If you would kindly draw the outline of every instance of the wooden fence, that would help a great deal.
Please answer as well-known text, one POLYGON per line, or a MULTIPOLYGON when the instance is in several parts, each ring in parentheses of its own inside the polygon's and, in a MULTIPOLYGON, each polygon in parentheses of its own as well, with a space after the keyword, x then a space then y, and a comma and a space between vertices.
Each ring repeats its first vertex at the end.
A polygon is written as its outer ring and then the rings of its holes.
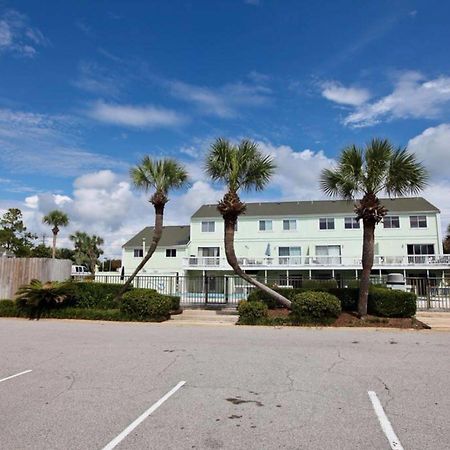
POLYGON ((72 262, 68 260, 41 258, 10 258, 0 257, 0 299, 12 299, 20 286, 28 283, 33 279, 38 279, 43 282, 52 281, 63 281, 71 278, 71 268, 72 262))

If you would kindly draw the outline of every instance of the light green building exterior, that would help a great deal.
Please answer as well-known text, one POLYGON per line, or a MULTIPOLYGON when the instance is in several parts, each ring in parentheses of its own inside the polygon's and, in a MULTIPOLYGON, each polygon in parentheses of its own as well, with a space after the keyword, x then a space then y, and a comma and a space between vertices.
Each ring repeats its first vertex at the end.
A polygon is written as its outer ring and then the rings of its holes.
MULTIPOLYGON (((300 201, 289 202, 248 203, 246 213, 240 217, 235 235, 235 249, 241 265, 247 272, 267 281, 275 282, 280 285, 293 285, 292 281, 303 277, 322 278, 333 277, 343 279, 356 278, 361 269, 362 225, 354 220, 354 203, 345 201, 300 201)), ((443 255, 439 210, 423 198, 383 199, 389 212, 384 222, 378 225, 376 231, 374 274, 401 272, 409 276, 442 276, 450 271, 450 255, 443 255)), ((194 276, 198 275, 231 274, 231 269, 226 260, 223 241, 224 230, 223 221, 214 205, 204 205, 192 215, 190 225, 165 227, 160 245, 152 258, 145 267, 143 275, 175 275, 194 276)), ((126 274, 130 274, 138 264, 151 240, 152 228, 148 226, 123 246, 123 264, 126 274)))

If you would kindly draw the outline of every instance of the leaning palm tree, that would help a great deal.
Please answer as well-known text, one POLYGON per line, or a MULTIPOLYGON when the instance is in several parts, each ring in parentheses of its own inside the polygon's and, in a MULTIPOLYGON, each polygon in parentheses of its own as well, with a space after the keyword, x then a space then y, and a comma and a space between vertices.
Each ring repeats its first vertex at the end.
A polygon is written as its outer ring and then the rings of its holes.
POLYGON ((415 155, 402 148, 395 148, 388 140, 374 139, 363 148, 359 148, 354 145, 348 147, 343 150, 338 160, 337 166, 332 169, 324 169, 321 176, 321 187, 324 193, 332 197, 340 197, 347 200, 354 200, 358 196, 362 197, 355 205, 355 212, 357 220, 362 220, 363 224, 362 272, 358 305, 358 312, 361 317, 367 315, 367 305, 371 271, 373 266, 375 230, 376 225, 382 221, 388 211, 377 196, 384 193, 391 197, 398 197, 417 194, 426 186, 428 177, 427 172, 422 163, 417 161, 415 155))
POLYGON ((52 252, 52 258, 54 259, 56 255, 56 244, 57 236, 60 230, 60 227, 65 227, 68 225, 69 221, 68 215, 59 210, 53 210, 43 217, 43 223, 47 224, 52 226, 53 239, 52 252))
POLYGON ((247 191, 254 189, 259 192, 267 185, 275 169, 275 164, 270 156, 263 155, 256 143, 248 140, 243 140, 237 145, 232 144, 228 140, 219 138, 212 144, 206 160, 206 172, 213 181, 220 182, 226 185, 227 191, 224 196, 219 202, 217 208, 224 220, 224 244, 227 261, 237 275, 271 296, 283 305, 290 308, 292 302, 247 274, 239 265, 234 248, 234 239, 235 227, 239 216, 245 213, 246 205, 241 200, 238 193, 240 190, 247 191))
POLYGON ((147 253, 131 275, 124 284, 122 288, 117 295, 115 299, 119 299, 129 287, 136 276, 150 259, 155 251, 162 235, 163 229, 163 219, 165 206, 169 200, 168 195, 170 190, 184 188, 188 183, 188 175, 186 169, 174 159, 168 159, 154 160, 145 155, 140 164, 130 170, 130 176, 135 187, 146 192, 153 190, 149 202, 153 204, 155 212, 155 220, 152 240, 147 253))

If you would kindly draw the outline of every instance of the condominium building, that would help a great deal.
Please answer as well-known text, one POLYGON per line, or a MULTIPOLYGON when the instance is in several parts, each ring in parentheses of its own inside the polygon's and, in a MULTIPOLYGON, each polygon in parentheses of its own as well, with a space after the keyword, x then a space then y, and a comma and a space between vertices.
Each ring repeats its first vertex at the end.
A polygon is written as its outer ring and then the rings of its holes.
MULTIPOLYGON (((249 203, 245 214, 240 217, 235 231, 235 250, 241 266, 247 273, 281 285, 293 285, 292 280, 304 278, 356 278, 360 275, 363 230, 362 223, 355 220, 353 201, 301 201, 249 203)), ((392 272, 401 272, 408 276, 427 276, 440 277, 450 273, 450 255, 443 255, 440 210, 423 198, 382 199, 389 213, 376 228, 375 255, 373 273, 381 275, 392 272)), ((165 226, 158 249, 142 271, 142 275, 173 275, 193 277, 197 275, 232 275, 232 270, 226 260, 223 241, 224 227, 222 218, 214 205, 203 205, 193 214, 189 226, 165 226)), ((125 274, 130 274, 142 259, 152 239, 153 227, 146 227, 124 245, 122 258, 125 274)))

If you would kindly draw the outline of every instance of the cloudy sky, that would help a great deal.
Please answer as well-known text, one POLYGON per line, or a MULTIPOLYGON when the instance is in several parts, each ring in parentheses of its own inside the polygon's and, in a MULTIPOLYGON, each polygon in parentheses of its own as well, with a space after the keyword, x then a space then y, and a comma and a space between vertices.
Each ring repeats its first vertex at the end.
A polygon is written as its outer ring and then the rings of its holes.
POLYGON ((417 153, 431 172, 431 182, 424 195, 442 210, 444 227, 450 220, 450 59, 447 52, 450 45, 450 3, 444 0, 379 0, 373 3, 338 0, 311 2, 289 0, 212 0, 45 2, 0 0, 0 212, 9 207, 21 207, 28 227, 40 235, 51 232, 41 224, 42 215, 56 207, 68 212, 72 225, 61 233, 61 243, 65 244, 68 234, 78 229, 99 234, 106 239, 106 255, 120 255, 120 245, 153 219, 152 209, 144 195, 133 190, 128 178, 128 169, 145 155, 177 157, 187 165, 191 176, 190 189, 172 195, 167 211, 167 224, 185 224, 195 209, 205 202, 216 202, 222 187, 213 185, 202 174, 203 155, 214 138, 221 136, 236 140, 245 137, 258 141, 262 149, 275 157, 279 169, 268 190, 260 195, 249 194, 248 199, 321 199, 318 183, 319 171, 332 164, 342 148, 351 143, 363 144, 373 137, 385 137, 417 153))

